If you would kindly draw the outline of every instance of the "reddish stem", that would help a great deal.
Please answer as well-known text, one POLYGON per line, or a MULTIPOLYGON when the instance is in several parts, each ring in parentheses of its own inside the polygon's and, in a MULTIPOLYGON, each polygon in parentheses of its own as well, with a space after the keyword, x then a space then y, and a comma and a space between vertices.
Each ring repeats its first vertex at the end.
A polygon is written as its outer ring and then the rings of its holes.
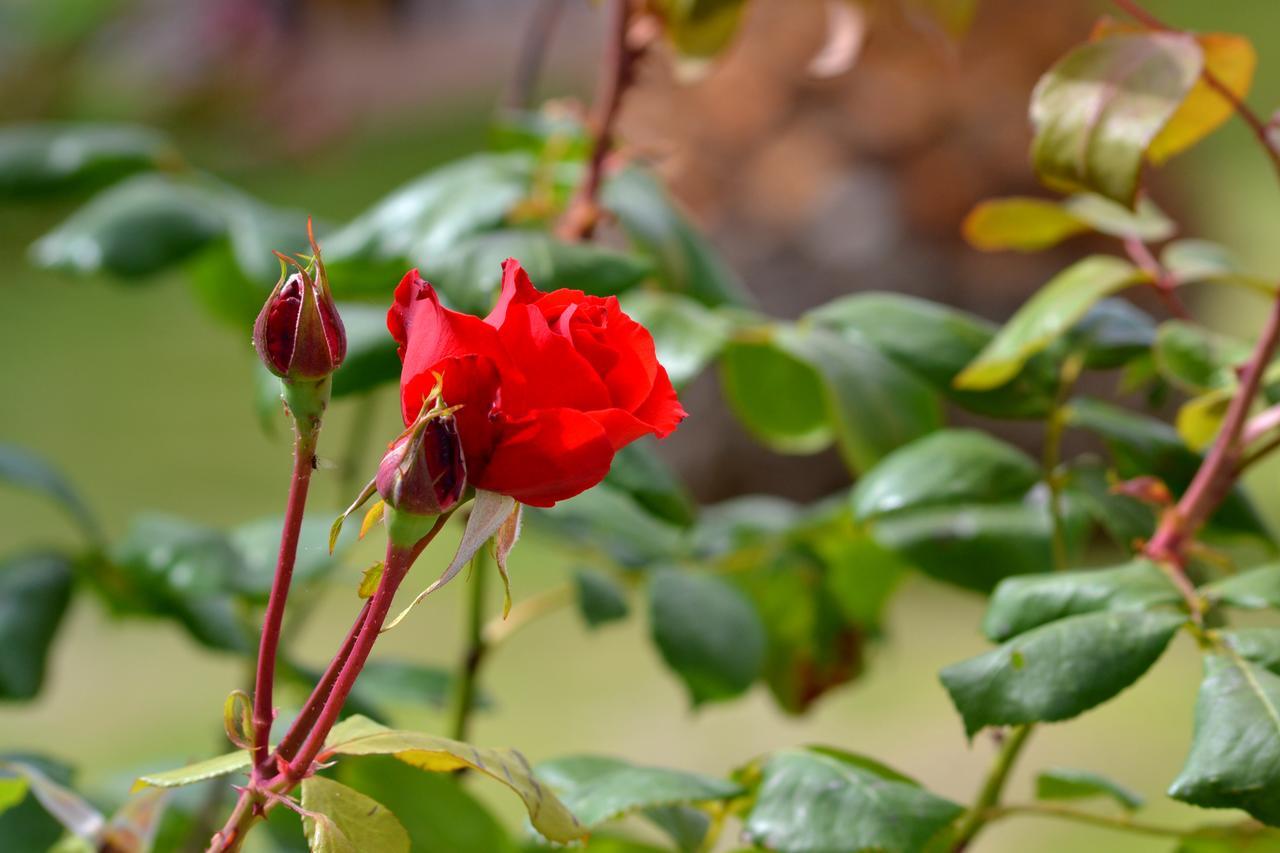
POLYGON ((310 479, 314 466, 314 456, 318 433, 317 429, 305 430, 300 424, 295 433, 293 474, 287 501, 276 570, 265 614, 257 662, 254 695, 254 744, 252 753, 255 777, 270 772, 269 744, 271 727, 274 720, 273 691, 277 654, 286 603, 294 567, 310 479))
POLYGON ((1191 314, 1177 292, 1177 285, 1173 276, 1156 258, 1145 243, 1136 237, 1124 238, 1124 246, 1131 260, 1152 278, 1152 286, 1173 316, 1185 320, 1192 319, 1191 314))
POLYGON ((615 128, 625 93, 634 81, 637 62, 646 50, 647 43, 634 44, 628 39, 633 19, 630 0, 613 0, 604 63, 607 72, 601 78, 593 109, 591 122, 593 135, 592 154, 584 177, 559 226, 559 236, 568 240, 586 240, 592 237, 600 216, 597 198, 602 184, 607 158, 614 146, 615 128))

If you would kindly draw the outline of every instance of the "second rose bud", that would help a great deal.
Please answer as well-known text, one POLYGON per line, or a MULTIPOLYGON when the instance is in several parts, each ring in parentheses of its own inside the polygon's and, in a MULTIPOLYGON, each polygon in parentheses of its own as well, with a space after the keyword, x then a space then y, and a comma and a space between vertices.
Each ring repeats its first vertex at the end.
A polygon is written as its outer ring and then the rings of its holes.
POLYGON ((387 505, 399 511, 421 516, 433 516, 449 510, 459 501, 466 487, 466 470, 455 420, 449 415, 428 414, 424 416, 412 429, 394 443, 381 462, 375 481, 377 490, 387 505))

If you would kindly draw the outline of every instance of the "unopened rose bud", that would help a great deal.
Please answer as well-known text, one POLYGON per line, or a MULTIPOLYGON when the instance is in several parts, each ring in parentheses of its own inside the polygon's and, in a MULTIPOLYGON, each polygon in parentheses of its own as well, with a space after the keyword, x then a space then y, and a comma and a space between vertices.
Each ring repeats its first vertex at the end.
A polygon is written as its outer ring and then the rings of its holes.
POLYGON ((421 516, 439 515, 456 504, 466 487, 466 474, 462 451, 455 422, 451 416, 433 416, 426 417, 396 442, 383 458, 376 477, 376 488, 388 505, 399 511, 421 516))
POLYGON ((339 367, 346 355, 345 331, 329 289, 326 274, 308 222, 308 231, 314 254, 314 276, 294 260, 280 257, 298 268, 290 275, 283 275, 267 300, 255 323, 253 341, 262 361, 271 372, 287 380, 321 380, 339 367))

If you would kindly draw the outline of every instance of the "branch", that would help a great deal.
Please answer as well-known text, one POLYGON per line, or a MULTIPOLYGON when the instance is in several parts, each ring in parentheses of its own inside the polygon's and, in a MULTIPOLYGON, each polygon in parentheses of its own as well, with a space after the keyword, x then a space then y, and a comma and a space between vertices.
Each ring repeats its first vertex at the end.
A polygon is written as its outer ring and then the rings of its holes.
POLYGON ((953 853, 964 851, 989 820, 989 814, 998 804, 1007 780, 1018 757, 1034 729, 1034 723, 1015 727, 1003 744, 974 804, 962 818, 956 830, 951 849, 953 853))
POLYGON ((1169 837, 1182 838, 1190 835, 1194 835, 1196 831, 1163 826, 1134 821, 1126 817, 1112 817, 1075 810, 1067 807, 1049 804, 1022 804, 989 809, 986 813, 986 820, 993 821, 1007 817, 1024 816, 1037 816, 1058 818, 1110 829, 1158 837, 1169 837))
POLYGON ((1152 285, 1159 297, 1174 317, 1184 320, 1192 320, 1191 314, 1178 294, 1176 281, 1173 276, 1156 258, 1145 243, 1136 237, 1127 237, 1123 242, 1127 253, 1132 261, 1141 269, 1153 278, 1152 285))

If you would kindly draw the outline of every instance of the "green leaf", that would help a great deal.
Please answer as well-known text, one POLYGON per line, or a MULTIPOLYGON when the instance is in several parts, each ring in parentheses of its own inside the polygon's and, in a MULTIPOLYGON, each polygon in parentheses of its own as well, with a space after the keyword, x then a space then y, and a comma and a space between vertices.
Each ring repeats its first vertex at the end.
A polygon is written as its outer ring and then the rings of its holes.
POLYGON ((832 750, 807 749, 778 752, 764 760, 754 804, 744 820, 747 839, 767 850, 784 852, 819 851, 826 853, 855 853, 859 851, 923 851, 931 838, 962 813, 962 808, 923 789, 914 782, 872 761, 832 750))
POLYGON ((1255 627, 1253 628, 1238 628, 1221 632, 1221 638, 1226 645, 1240 657, 1260 666, 1276 675, 1280 675, 1280 628, 1268 627, 1255 627))
POLYGON ((1113 568, 1080 570, 1033 576, 1007 578, 999 584, 993 594, 982 624, 983 633, 994 642, 1000 642, 1038 627, 1066 617, 1103 611, 1142 611, 1165 605, 1177 605, 1182 598, 1156 563, 1138 558, 1113 568))
POLYGON ((1240 808, 1269 826, 1280 823, 1280 700, 1280 676, 1228 653, 1206 655, 1204 676, 1197 701, 1193 739, 1187 762, 1168 792, 1174 799, 1205 808, 1240 808))
POLYGON ((1036 780, 1036 798, 1043 800, 1069 800, 1099 797, 1107 797, 1113 800, 1128 812, 1142 807, 1144 800, 1140 795, 1104 776, 1088 771, 1060 768, 1052 768, 1039 773, 1036 780))
MULTIPOLYGON (((454 693, 454 674, 444 667, 423 665, 399 660, 378 659, 368 662, 361 672, 353 692, 358 699, 371 706, 397 705, 445 709, 454 693)), ((481 691, 472 702, 477 711, 492 708, 492 697, 481 691)))
POLYGON ((88 539, 97 540, 102 537, 97 523, 88 507, 63 474, 44 459, 17 445, 0 443, 0 482, 42 495, 54 501, 79 527, 88 539))
POLYGON ((1248 360, 1251 348, 1248 342, 1217 334, 1197 325, 1179 320, 1169 320, 1159 326, 1153 352, 1157 366, 1163 376, 1180 389, 1193 394, 1234 386, 1236 382, 1234 368, 1248 360))
POLYGON ((729 344, 721 360, 724 390, 734 411, 753 434, 768 445, 783 452, 811 453, 835 440, 847 464, 855 471, 866 471, 889 452, 942 426, 940 404, 931 388, 881 354, 867 342, 858 340, 850 332, 840 336, 822 328, 779 326, 768 331, 765 341, 740 340, 729 344))
POLYGON ((663 289, 679 293, 708 306, 749 304, 750 300, 740 280, 701 233, 676 207, 660 181, 642 169, 631 167, 618 172, 605 182, 601 195, 602 205, 614 214, 636 250, 650 259, 663 289))
MULTIPOLYGON (((283 523, 283 517, 268 517, 234 528, 228 540, 241 559, 227 563, 236 572, 230 576, 229 582, 236 591, 262 602, 266 601, 274 578, 283 523)), ((314 582, 328 575, 337 565, 337 559, 328 552, 329 525, 321 518, 304 519, 301 527, 293 574, 294 583, 314 582)))
POLYGON ((1228 606, 1247 609, 1280 609, 1280 564, 1267 564, 1203 586, 1200 590, 1211 599, 1228 606))
POLYGON ((617 758, 600 756, 572 756, 541 763, 536 770, 537 775, 554 790, 585 827, 590 828, 644 809, 728 799, 740 795, 744 790, 735 783, 691 772, 638 765, 617 758))
POLYGON ((651 808, 644 811, 644 817, 672 840, 680 853, 701 853, 706 837, 711 825, 711 816, 704 810, 690 806, 667 806, 651 808))
POLYGON ((340 298, 365 295, 385 295, 388 285, 402 276, 410 259, 430 259, 445 253, 466 237, 503 226, 510 211, 529 193, 535 168, 533 157, 520 153, 474 155, 451 163, 427 173, 393 192, 324 241, 325 259, 335 294, 340 298))
POLYGON ((321 776, 311 776, 302 781, 301 806, 308 814, 303 814, 303 824, 312 853, 361 853, 366 850, 390 853, 408 853, 411 847, 408 833, 393 814, 379 803, 347 786, 321 776))
POLYGON ((1080 505, 1093 521, 1102 527, 1117 546, 1127 551, 1134 549, 1135 543, 1148 540, 1155 530, 1156 515, 1152 507, 1129 496, 1111 491, 1114 478, 1101 461, 1086 455, 1075 459, 1066 467, 1063 488, 1068 500, 1080 505))
POLYGON ((654 338, 658 361, 666 370, 676 388, 684 386, 698 376, 707 364, 718 355, 726 343, 731 326, 730 319, 693 300, 678 294, 649 290, 638 290, 626 293, 620 302, 626 313, 650 331, 654 338))
POLYGON ((1032 153, 1035 168, 1045 183, 1059 191, 1092 191, 1131 207, 1135 201, 1142 164, 1148 148, 1197 82, 1203 61, 1201 49, 1192 37, 1179 33, 1149 32, 1113 35, 1086 44, 1070 52, 1042 77, 1032 95, 1031 116, 1035 131, 1032 153))
POLYGON ((1085 315, 1061 340, 1061 346, 1068 352, 1083 353, 1086 368, 1102 370, 1122 367, 1135 359, 1148 354, 1155 341, 1157 327, 1150 316, 1127 301, 1117 298, 1109 298, 1094 304, 1085 315))
POLYGON ((1222 283, 1239 285, 1260 293, 1269 298, 1275 294, 1276 287, 1274 282, 1265 277, 1245 272, 1232 252, 1226 247, 1209 241, 1193 239, 1186 239, 1171 242, 1162 249, 1160 257, 1161 265, 1171 274, 1178 285, 1201 283, 1222 283))
POLYGON ((20 776, 0 777, 0 815, 19 804, 25 799, 28 792, 29 785, 25 778, 20 776))
POLYGON ((1184 615, 1136 611, 1113 611, 1070 616, 1024 632, 993 651, 944 668, 939 676, 964 720, 969 737, 984 727, 1069 719, 1114 697, 1144 674, 1160 656, 1177 630, 1187 621, 1184 615))
POLYGON ((70 560, 64 556, 51 552, 38 552, 9 557, 0 562, 0 650, 0 700, 30 700, 38 694, 43 683, 49 652, 70 601, 73 578, 70 560))
POLYGON ((1096 302, 1146 278, 1146 274, 1126 261, 1111 256, 1095 255, 1085 258, 1059 273, 1020 308, 976 358, 953 380, 958 388, 980 390, 998 387, 1015 377, 1029 358, 1042 350, 1077 323, 1096 302))
POLYGON ((1041 418, 1052 408, 1057 380, 1057 369, 1046 356, 1031 357, 1014 378, 998 388, 977 391, 957 388, 953 380, 993 340, 996 328, 988 322, 954 308, 900 294, 872 292, 841 297, 806 315, 806 319, 844 334, 850 334, 867 341, 890 359, 929 382, 935 389, 963 408, 994 417, 1041 418))
POLYGON ((135 792, 147 787, 167 788, 180 787, 239 772, 248 770, 252 763, 248 750, 236 751, 173 770, 139 776, 131 789, 135 792))
POLYGON ((99 123, 68 123, 12 125, 0 130, 0 197, 28 197, 101 186, 135 172, 175 165, 178 157, 168 140, 156 131, 136 125, 99 123))
POLYGON ((1189 831, 1179 840, 1179 844, 1174 853, 1280 853, 1280 833, 1251 820, 1247 820, 1232 824, 1203 826, 1189 831))
POLYGON ((662 521, 685 527, 693 523, 696 508, 686 489, 667 464, 655 453, 653 440, 645 439, 626 446, 619 450, 605 479, 606 483, 630 496, 637 504, 662 521))
POLYGON ((410 838, 412 849, 440 853, 512 853, 514 846, 502 824, 457 779, 445 774, 423 773, 393 758, 380 756, 344 759, 335 770, 338 780, 381 803, 399 818, 410 838))
POLYGON ((579 610, 588 627, 595 628, 607 623, 627 618, 629 608, 625 591, 620 584, 608 575, 601 572, 588 569, 580 569, 574 573, 574 587, 579 610))
POLYGON ((692 533, 692 550, 696 555, 706 558, 722 556, 729 552, 760 545, 792 529, 802 520, 801 506, 785 499, 768 495, 749 495, 727 500, 704 508, 692 533))
POLYGON ((448 772, 469 767, 507 786, 521 797, 528 811, 533 826, 549 840, 564 843, 585 837, 586 831, 568 809, 536 779, 523 756, 515 750, 478 748, 465 743, 409 731, 391 730, 360 716, 354 716, 333 727, 326 744, 326 753, 341 755, 390 755, 407 764, 431 772, 448 772))
POLYGON ((891 453, 859 480, 850 496, 855 518, 863 520, 900 510, 968 502, 993 503, 1021 497, 1039 480, 1039 466, 1022 451, 976 430, 944 429, 926 436, 891 453))
POLYGON ((223 213, 207 186, 158 175, 137 175, 103 192, 32 246, 31 257, 37 265, 73 273, 103 273, 126 279, 144 278, 187 259, 224 235, 227 227, 223 213))
MULTIPOLYGON (((1052 521, 1046 506, 1030 503, 968 504, 924 508, 884 516, 873 522, 871 536, 881 546, 922 571, 942 581, 978 591, 987 591, 1008 576, 1048 571, 1054 565, 1051 543, 1052 521)), ((1068 542, 1074 552, 1085 531, 1082 516, 1068 503, 1066 515, 1068 542)))
POLYGON ((681 553, 681 530, 641 508, 637 503, 608 484, 602 484, 577 497, 557 503, 553 508, 525 512, 525 518, 567 541, 599 551, 625 568, 643 568, 673 559, 681 553))
POLYGON ((480 315, 486 315, 495 302, 500 288, 502 262, 511 256, 519 259, 535 285, 543 291, 567 288, 603 296, 622 293, 634 287, 650 275, 651 265, 642 258, 586 243, 568 243, 557 240, 545 232, 530 230, 504 230, 466 236, 445 248, 437 248, 430 254, 410 255, 408 263, 418 266, 422 274, 438 288, 444 300, 455 309, 480 315))
POLYGON ((693 705, 731 698, 744 692, 759 675, 763 667, 766 636, 760 617, 747 599, 734 587, 714 575, 667 569, 656 572, 650 582, 650 620, 653 639, 667 664, 680 676, 689 690, 693 705))
POLYGON ((397 382, 401 372, 401 363, 397 353, 397 345, 388 332, 385 307, 343 302, 338 308, 347 336, 347 354, 342 364, 333 376, 332 394, 336 398, 368 392, 382 385, 397 382))
POLYGON ((1147 242, 1160 242, 1173 236, 1177 226, 1149 197, 1141 196, 1133 209, 1097 194, 1085 193, 1070 197, 1063 204, 1066 209, 1100 233, 1121 238, 1134 238, 1147 242))

